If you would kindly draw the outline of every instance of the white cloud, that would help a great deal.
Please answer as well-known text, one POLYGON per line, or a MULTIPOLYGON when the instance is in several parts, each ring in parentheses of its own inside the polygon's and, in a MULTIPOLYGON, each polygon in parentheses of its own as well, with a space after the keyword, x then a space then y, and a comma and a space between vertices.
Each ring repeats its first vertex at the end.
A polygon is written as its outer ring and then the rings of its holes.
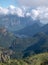
POLYGON ((4 8, 0 7, 0 15, 6 14, 4 15, 11 14, 16 14, 21 17, 24 16, 23 10, 21 8, 13 6, 14 5, 10 5, 8 8, 4 8))
POLYGON ((32 17, 35 21, 35 19, 39 18, 41 22, 46 24, 47 22, 48 24, 48 8, 46 7, 39 7, 35 9, 33 9, 31 15, 32 13, 32 17))
POLYGON ((4 15, 2 14, 6 15, 11 14, 15 14, 21 17, 24 17, 26 14, 26 16, 30 16, 34 19, 32 20, 40 19, 41 22, 46 24, 47 22, 48 24, 48 7, 38 7, 35 9, 31 9, 27 7, 23 7, 19 8, 21 7, 16 7, 12 5, 11 4, 8 8, 4 8, 0 7, 0 15, 4 15))
POLYGON ((31 16, 31 13, 27 12, 26 15, 27 16, 31 16))
POLYGON ((15 9, 15 6, 11 5, 10 4, 9 9, 15 9))
POLYGON ((17 7, 16 8, 16 14, 21 17, 24 17, 24 13, 22 9, 17 7))
POLYGON ((0 7, 0 14, 2 15, 3 14, 7 14, 8 13, 8 9, 0 7))
POLYGON ((39 11, 34 9, 31 11, 31 15, 34 20, 38 18, 40 13, 39 12, 39 11))

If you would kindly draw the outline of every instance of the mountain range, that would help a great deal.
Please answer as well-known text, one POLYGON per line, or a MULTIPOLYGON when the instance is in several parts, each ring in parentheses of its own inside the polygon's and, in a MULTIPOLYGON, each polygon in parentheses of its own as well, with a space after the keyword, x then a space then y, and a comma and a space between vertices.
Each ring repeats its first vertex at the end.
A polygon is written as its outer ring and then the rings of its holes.
POLYGON ((40 23, 40 21, 36 20, 35 21, 30 17, 20 17, 16 15, 3 15, 1 16, 0 17, 0 26, 4 26, 6 28, 10 31, 12 31, 10 32, 20 30, 26 27, 35 23, 40 23))
POLYGON ((10 5, 10 6, 6 8, 0 7, 0 65, 48 65, 48 8, 46 7, 44 7, 40 8, 42 7, 34 8, 35 9, 28 7, 16 7, 12 5, 10 5))
POLYGON ((12 6, 8 7, 10 8, 1 8, 0 6, 0 47, 3 48, 8 49, 13 51, 15 53, 10 57, 14 58, 18 58, 17 59, 26 57, 32 55, 45 52, 48 52, 48 24, 45 24, 41 23, 40 17, 38 17, 38 12, 36 10, 32 10, 32 16, 31 13, 31 9, 30 11, 28 10, 29 11, 24 11, 24 9, 17 8, 12 6), (6 13, 5 11, 6 9, 6 13))
POLYGON ((24 37, 22 38, 22 37, 20 37, 11 32, 10 32, 5 27, 0 27, 0 47, 7 48, 15 52, 15 55, 11 56, 14 57, 15 56, 16 58, 19 58, 20 57, 20 58, 26 56, 26 54, 28 54, 27 56, 31 54, 34 54, 34 53, 36 54, 37 53, 45 52, 48 51, 48 24, 45 25, 43 26, 41 26, 36 23, 35 23, 32 26, 29 26, 30 28, 27 27, 28 29, 25 29, 30 31, 27 31, 28 33, 25 34, 30 34, 31 33, 31 35, 33 34, 33 36, 30 36, 30 37, 24 37), (34 34, 31 32, 33 30, 35 33, 34 34), (32 27, 32 28, 31 28, 32 27), (37 31, 36 30, 37 30, 37 31), (36 32, 35 31, 36 31, 36 32), (30 53, 30 54, 29 54, 30 53))

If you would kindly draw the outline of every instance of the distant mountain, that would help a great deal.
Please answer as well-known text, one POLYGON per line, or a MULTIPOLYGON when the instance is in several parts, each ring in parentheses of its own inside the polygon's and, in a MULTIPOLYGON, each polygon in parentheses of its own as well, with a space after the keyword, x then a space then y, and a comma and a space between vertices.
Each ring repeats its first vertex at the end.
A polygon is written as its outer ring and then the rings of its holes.
POLYGON ((46 24, 44 25, 39 22, 38 21, 40 20, 36 21, 37 22, 30 25, 31 26, 26 26, 26 27, 18 31, 14 32, 16 34, 22 35, 26 36, 24 35, 29 36, 33 36, 38 33, 41 32, 47 33, 48 35, 48 31, 47 27, 48 29, 48 24, 46 24))
POLYGON ((18 17, 20 16, 13 14, 15 15, 9 14, 7 15, 0 15, 0 26, 2 26, 6 27, 9 31, 13 32, 12 31, 22 30, 21 29, 25 28, 25 27, 33 24, 37 22, 41 22, 37 20, 36 22, 36 20, 34 21, 30 16, 26 17, 28 16, 22 17, 18 17))
POLYGON ((28 26, 27 26, 24 28, 18 31, 14 32, 16 34, 29 36, 32 36, 35 35, 38 31, 39 33, 41 26, 42 28, 41 23, 38 22, 40 21, 36 21, 36 22, 28 26))
POLYGON ((1 16, 0 17, 0 26, 5 26, 9 31, 13 31, 18 30, 24 28, 25 24, 22 24, 20 18, 18 16, 14 15, 13 15, 9 14, 11 15, 7 15, 3 16, 5 15, 1 16))
POLYGON ((41 31, 47 34, 48 34, 48 24, 44 25, 41 29, 41 31))

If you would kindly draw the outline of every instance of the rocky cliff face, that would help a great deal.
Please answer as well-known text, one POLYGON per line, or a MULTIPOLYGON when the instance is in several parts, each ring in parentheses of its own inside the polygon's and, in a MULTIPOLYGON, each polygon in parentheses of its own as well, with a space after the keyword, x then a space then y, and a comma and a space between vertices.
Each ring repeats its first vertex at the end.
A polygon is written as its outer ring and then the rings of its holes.
POLYGON ((9 61, 11 59, 12 51, 10 50, 5 49, 1 49, 0 52, 0 62, 4 63, 5 62, 9 61))

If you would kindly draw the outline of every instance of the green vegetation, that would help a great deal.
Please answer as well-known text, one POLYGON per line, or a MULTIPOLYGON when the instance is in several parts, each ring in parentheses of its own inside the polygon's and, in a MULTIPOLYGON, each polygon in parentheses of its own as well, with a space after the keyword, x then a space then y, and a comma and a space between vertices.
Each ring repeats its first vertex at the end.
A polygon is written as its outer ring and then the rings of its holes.
POLYGON ((18 59, 20 60, 15 59, 11 59, 4 63, 0 62, 0 65, 48 65, 48 53, 41 53, 43 54, 39 54, 32 56, 28 57, 24 59, 18 59))
POLYGON ((48 65, 48 53, 41 53, 43 54, 38 54, 34 56, 27 57, 27 59, 25 59, 25 63, 26 62, 30 65, 48 65))

